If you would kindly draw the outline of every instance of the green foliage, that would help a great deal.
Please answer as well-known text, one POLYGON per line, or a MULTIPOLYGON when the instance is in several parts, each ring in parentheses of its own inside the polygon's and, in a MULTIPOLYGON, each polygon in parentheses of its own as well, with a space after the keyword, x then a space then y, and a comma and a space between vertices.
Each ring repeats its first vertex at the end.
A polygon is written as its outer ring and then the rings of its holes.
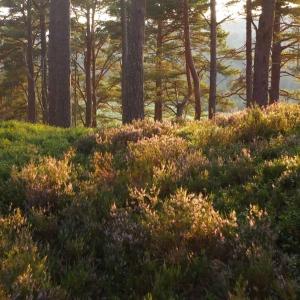
POLYGON ((30 227, 26 219, 19 210, 15 210, 8 218, 0 218, 0 238, 1 236, 0 253, 1 260, 0 267, 0 290, 2 298, 19 298, 26 299, 44 297, 50 298, 57 297, 56 299, 62 299, 64 294, 58 289, 51 286, 50 278, 47 268, 47 258, 40 256, 37 245, 32 239, 30 227))
MULTIPOLYGON (((40 157, 49 156, 58 158, 63 157, 65 152, 71 147, 76 144, 77 141, 88 132, 87 130, 82 128, 67 130, 40 125, 33 125, 12 121, 7 122, 0 122, 0 208, 4 213, 11 204, 7 201, 11 201, 13 205, 16 203, 15 207, 22 205, 23 197, 22 192, 16 188, 15 182, 12 181, 10 176, 13 166, 17 169, 21 168, 25 165, 30 162, 38 161, 40 157)), ((78 156, 80 157, 80 152, 78 156)))
POLYGON ((56 210, 64 204, 62 202, 71 197, 74 193, 74 188, 72 182, 72 176, 73 170, 70 161, 72 157, 72 152, 68 152, 63 159, 59 160, 50 157, 46 157, 36 164, 30 163, 23 168, 20 172, 13 170, 12 175, 12 179, 15 183, 20 185, 20 188, 24 188, 26 200, 26 208, 41 208, 49 210, 56 210))
POLYGON ((60 157, 81 137, 87 133, 87 130, 82 128, 67 130, 40 125, 32 125, 13 121, 5 122, 1 121, 0 124, 0 176, 2 180, 9 176, 12 166, 15 165, 21 167, 28 162, 41 156, 48 156, 60 157))
POLYGON ((5 176, 0 177, 0 186, 5 192, 1 197, 1 207, 4 215, 0 221, 0 295, 4 297, 45 295, 49 298, 110 299, 299 299, 299 245, 300 135, 300 108, 296 105, 277 105, 262 111, 256 108, 235 115, 218 117, 215 121, 194 122, 178 124, 139 122, 123 127, 104 130, 96 134, 82 130, 68 131, 9 122, 1 124, 1 135, 16 145, 16 151, 2 147, 1 152, 8 166, 5 176), (34 147, 35 151, 24 151, 24 156, 19 161, 16 154, 27 146, 34 147), (12 213, 8 206, 19 207, 12 213))

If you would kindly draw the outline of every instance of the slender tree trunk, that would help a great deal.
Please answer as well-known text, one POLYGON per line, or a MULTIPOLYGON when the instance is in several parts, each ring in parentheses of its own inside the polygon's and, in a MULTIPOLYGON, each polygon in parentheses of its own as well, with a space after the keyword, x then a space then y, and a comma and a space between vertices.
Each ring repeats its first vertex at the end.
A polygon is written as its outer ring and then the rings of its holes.
POLYGON ((188 88, 188 93, 186 97, 184 98, 182 102, 176 104, 176 118, 179 120, 183 118, 184 110, 190 99, 193 93, 193 87, 190 70, 186 62, 186 76, 188 88))
POLYGON ((50 122, 54 125, 61 127, 71 127, 71 112, 70 89, 70 0, 51 0, 50 9, 49 41, 49 99, 51 99, 49 113, 50 111, 50 122))
POLYGON ((92 49, 91 28, 91 10, 89 6, 87 9, 86 17, 87 21, 86 28, 86 48, 85 65, 85 69, 86 91, 86 127, 91 127, 92 125, 92 94, 91 75, 91 71, 92 49))
POLYGON ((281 1, 277 1, 276 8, 274 24, 273 40, 272 55, 272 62, 271 79, 270 100, 270 104, 273 104, 279 101, 280 95, 280 91, 281 69, 281 57, 282 51, 280 35, 281 25, 281 16, 282 12, 281 1))
POLYGON ((92 11, 92 20, 91 29, 92 49, 92 127, 96 128, 97 126, 97 100, 96 81, 96 61, 95 36, 95 17, 96 9, 96 5, 95 2, 92 11))
POLYGON ((187 98, 189 101, 193 93, 193 89, 191 77, 191 73, 188 65, 187 64, 186 62, 186 76, 188 88, 188 94, 187 98))
POLYGON ((130 17, 128 34, 128 57, 126 65, 126 76, 127 84, 126 84, 128 92, 127 98, 123 107, 123 119, 124 123, 130 123, 135 120, 139 120, 144 119, 144 46, 145 24, 145 19, 146 7, 145 0, 132 0, 130 7, 130 17))
POLYGON ((252 0, 247 0, 246 7, 246 60, 246 91, 247 107, 251 107, 253 103, 253 66, 252 35, 252 0))
POLYGON ((211 16, 210 25, 210 44, 211 42, 210 49, 210 82, 209 103, 209 119, 213 119, 215 116, 216 112, 216 108, 217 86, 217 28, 216 7, 216 0, 211 0, 210 3, 211 16))
POLYGON ((262 12, 260 17, 259 22, 257 33, 255 52, 254 71, 254 84, 253 97, 256 102, 259 106, 268 106, 268 94, 269 72, 269 64, 271 47, 272 41, 274 20, 275 4, 275 0, 262 0, 262 12))
POLYGON ((121 2, 121 16, 122 38, 122 76, 121 74, 122 80, 122 105, 123 115, 122 113, 123 123, 125 123, 126 122, 125 113, 126 108, 128 99, 127 76, 126 72, 127 72, 128 50, 128 21, 129 23, 128 16, 128 8, 127 1, 125 0, 120 0, 121 2))
POLYGON ((33 52, 33 47, 32 24, 32 2, 33 1, 29 0, 27 2, 27 20, 26 24, 27 36, 27 51, 26 56, 27 72, 28 94, 28 121, 34 123, 36 122, 36 105, 35 82, 34 75, 33 52))
POLYGON ((77 62, 78 56, 77 51, 75 55, 74 68, 74 82, 73 86, 74 96, 74 102, 73 113, 74 127, 77 127, 77 123, 78 103, 77 84, 78 76, 78 69, 77 62))
POLYGON ((48 95, 47 72, 48 74, 47 67, 47 48, 46 27, 46 11, 45 3, 41 1, 40 8, 40 28, 41 50, 41 94, 42 100, 43 122, 47 124, 49 120, 48 95))
POLYGON ((56 77, 57 73, 57 64, 56 60, 57 46, 56 42, 57 40, 57 34, 56 30, 57 24, 57 17, 56 13, 57 7, 57 0, 51 0, 50 4, 49 23, 49 35, 48 58, 48 71, 49 69, 48 79, 49 113, 49 125, 56 125, 56 111, 57 89, 56 77))
POLYGON ((158 23, 157 34, 157 43, 156 64, 156 77, 157 75, 156 84, 156 92, 155 113, 155 121, 157 121, 162 122, 163 118, 163 103, 162 94, 163 96, 162 89, 162 57, 163 37, 163 21, 159 19, 158 23))
POLYGON ((193 80, 194 87, 195 103, 195 118, 196 120, 200 120, 201 116, 201 103, 200 82, 199 77, 196 70, 192 54, 191 45, 190 33, 189 12, 188 0, 182 0, 183 6, 183 20, 184 28, 185 50, 185 55, 187 64, 189 67, 193 80))

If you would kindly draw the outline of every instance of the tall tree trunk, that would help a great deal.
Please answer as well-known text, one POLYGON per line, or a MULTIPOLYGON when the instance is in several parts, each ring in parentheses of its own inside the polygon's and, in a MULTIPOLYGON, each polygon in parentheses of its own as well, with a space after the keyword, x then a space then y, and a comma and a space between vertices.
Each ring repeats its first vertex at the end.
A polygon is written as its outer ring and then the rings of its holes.
POLYGON ((190 100, 190 99, 193 93, 193 89, 191 77, 191 73, 188 65, 187 64, 186 62, 186 76, 188 88, 188 94, 187 98, 189 102, 190 100))
POLYGON ((73 116, 74 127, 77 127, 77 123, 78 103, 77 84, 78 78, 78 69, 77 62, 78 56, 77 51, 75 55, 74 66, 74 81, 73 85, 74 99, 73 116))
POLYGON ((92 19, 91 30, 92 50, 92 127, 96 128, 97 126, 97 100, 96 81, 96 48, 95 41, 96 43, 95 36, 95 19, 96 7, 96 3, 94 3, 94 5, 92 9, 92 19))
POLYGON ((281 69, 281 57, 282 51, 280 35, 281 25, 281 17, 282 11, 281 2, 282 1, 278 0, 276 6, 275 18, 274 23, 273 41, 272 54, 272 62, 271 79, 270 100, 270 104, 273 104, 279 101, 280 95, 280 91, 281 69))
POLYGON ((49 119, 48 110, 48 94, 47 73, 48 73, 47 68, 47 41, 46 34, 47 36, 46 29, 46 6, 45 2, 41 1, 39 9, 40 17, 40 28, 41 50, 41 91, 42 103, 43 121, 44 123, 48 123, 49 119))
POLYGON ((121 85, 122 83, 122 105, 123 115, 122 113, 123 123, 127 122, 126 121, 125 114, 125 108, 127 105, 128 97, 127 76, 126 72, 127 72, 128 50, 128 21, 129 23, 128 16, 128 8, 127 1, 125 0, 120 0, 121 2, 121 16, 122 38, 122 73, 121 75, 122 79, 121 85))
POLYGON ((211 16, 210 23, 210 44, 211 42, 210 49, 210 81, 209 104, 209 119, 213 119, 215 116, 216 112, 216 108, 217 86, 217 30, 216 7, 216 0, 211 0, 210 3, 211 16))
POLYGON ((159 19, 158 23, 157 32, 157 42, 156 63, 156 77, 157 75, 156 84, 156 91, 155 112, 155 121, 157 121, 162 122, 163 118, 163 106, 162 108, 163 103, 162 94, 163 96, 162 89, 162 57, 163 37, 163 21, 159 19))
POLYGON ((246 7, 246 95, 247 107, 251 107, 253 103, 253 66, 252 35, 252 0, 247 0, 246 7))
POLYGON ((201 116, 201 103, 200 82, 199 77, 197 73, 192 54, 191 45, 190 33, 189 12, 188 0, 182 0, 183 8, 183 20, 184 30, 185 50, 185 54, 186 62, 190 70, 193 80, 194 87, 195 103, 195 118, 196 120, 200 120, 201 116))
POLYGON ((92 125, 92 96, 91 75, 91 69, 92 49, 91 28, 91 10, 89 6, 87 9, 86 17, 87 21, 86 26, 86 45, 85 66, 85 70, 86 92, 86 127, 91 127, 92 125))
POLYGON ((271 47, 272 41, 274 20, 275 4, 275 0, 262 0, 262 12, 260 18, 257 32, 255 52, 254 71, 254 84, 253 97, 256 102, 259 106, 268 106, 268 94, 269 72, 269 64, 271 47))
POLYGON ((188 88, 188 93, 182 102, 178 102, 176 106, 176 118, 179 120, 183 118, 184 110, 190 99, 193 93, 193 86, 192 84, 191 75, 189 67, 186 62, 186 76, 188 88))
POLYGON ((54 125, 67 128, 71 126, 71 112, 70 89, 70 0, 51 0, 50 7, 49 43, 49 99, 51 99, 49 113, 50 111, 50 122, 54 125))
POLYGON ((56 80, 57 80, 56 76, 58 71, 57 70, 56 54, 58 45, 56 44, 57 40, 57 34, 56 30, 57 24, 57 17, 56 12, 58 4, 58 0, 51 0, 50 4, 49 21, 49 34, 48 57, 48 69, 49 73, 48 76, 48 80, 49 112, 49 125, 56 125, 56 112, 57 90, 57 85, 56 80))
POLYGON ((126 77, 128 94, 123 107, 123 119, 124 123, 130 123, 135 120, 139 120, 144 119, 144 46, 145 24, 145 19, 146 7, 145 0, 132 0, 130 7, 130 15, 128 35, 128 57, 126 65, 125 63, 126 71, 126 77))
POLYGON ((36 122, 36 105, 35 82, 34 75, 33 52, 33 47, 32 24, 32 2, 33 1, 29 0, 27 2, 27 23, 26 21, 27 38, 26 61, 27 67, 28 99, 28 121, 34 123, 36 122))

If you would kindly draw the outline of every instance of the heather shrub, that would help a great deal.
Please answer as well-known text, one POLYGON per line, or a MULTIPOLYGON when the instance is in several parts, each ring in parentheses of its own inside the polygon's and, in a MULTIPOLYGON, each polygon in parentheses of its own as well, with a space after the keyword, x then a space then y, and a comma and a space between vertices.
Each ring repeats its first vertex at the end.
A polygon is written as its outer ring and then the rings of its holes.
POLYGON ((272 226, 271 219, 266 211, 261 209, 257 206, 252 204, 245 215, 245 219, 241 219, 239 223, 239 229, 237 239, 237 243, 234 249, 234 256, 237 262, 237 269, 244 280, 245 285, 248 295, 252 298, 264 299, 269 298, 296 299, 297 290, 295 281, 291 279, 291 260, 275 249, 277 237, 272 226))
POLYGON ((156 136, 152 138, 140 140, 138 143, 130 143, 128 147, 129 151, 128 157, 129 175, 132 183, 138 187, 144 187, 146 183, 152 185, 154 173, 158 174, 160 168, 167 176, 169 175, 175 179, 180 176, 178 166, 184 158, 188 150, 188 145, 185 140, 178 137, 175 137, 163 135, 164 136, 156 136))
POLYGON ((29 226, 26 219, 18 209, 8 217, 4 218, 0 218, 0 235, 1 239, 0 248, 0 255, 1 259, 0 264, 0 287, 1 293, 5 295, 8 299, 36 299, 40 298, 51 299, 63 299, 64 293, 58 289, 52 288, 47 266, 47 262, 46 257, 42 257, 39 253, 37 245, 32 239, 29 226))
POLYGON ((89 134, 91 135, 84 136, 79 139, 74 145, 77 151, 82 154, 87 155, 89 155, 96 149, 97 145, 97 140, 95 134, 89 134))
POLYGON ((298 145, 300 144, 299 135, 293 133, 284 135, 281 134, 276 137, 274 137, 269 140, 261 140, 251 144, 250 146, 257 155, 261 156, 262 159, 266 160, 270 160, 278 158, 285 155, 293 155, 299 153, 299 147, 297 150, 298 145))
POLYGON ((208 151, 215 148, 221 148, 225 147, 229 144, 231 144, 234 138, 234 133, 233 128, 229 126, 227 127, 220 127, 213 123, 208 121, 198 122, 189 123, 178 130, 178 135, 191 143, 192 146, 201 149, 208 151))
POLYGON ((104 245, 105 267, 111 277, 107 289, 112 290, 116 283, 127 289, 131 287, 135 292, 136 297, 148 294, 148 297, 161 298, 187 294, 191 295, 204 290, 215 281, 214 287, 218 285, 225 287, 224 278, 227 277, 222 260, 226 261, 226 253, 230 248, 236 232, 236 219, 234 213, 228 218, 222 217, 207 199, 201 196, 189 195, 185 190, 179 190, 167 199, 160 199, 158 190, 154 188, 149 191, 133 189, 126 207, 112 206, 110 214, 106 219, 103 227, 105 239, 104 245), (185 281, 189 282, 193 275, 197 280, 197 287, 193 287, 188 293, 179 286, 185 281), (140 277, 127 278, 128 271, 140 277), (144 285, 135 285, 136 280, 144 285), (222 268, 222 276, 217 275, 222 268), (208 262, 212 261, 211 267, 208 262))
POLYGON ((73 153, 72 151, 66 154, 63 159, 59 160, 50 157, 42 158, 39 163, 30 163, 19 172, 15 169, 12 175, 13 180, 24 189, 26 197, 26 204, 27 208, 45 208, 49 210, 55 210, 64 205, 64 201, 73 196, 74 192, 73 182, 74 176, 71 160, 73 153))
POLYGON ((163 202, 160 210, 156 214, 155 218, 155 212, 150 213, 146 222, 150 228, 151 236, 151 241, 150 246, 155 256, 162 259, 168 263, 175 264, 201 253, 203 250, 213 257, 222 257, 221 253, 226 247, 223 248, 226 239, 233 233, 236 225, 234 212, 229 218, 224 218, 216 211, 208 200, 200 195, 189 195, 185 190, 178 190, 175 194, 163 202))
POLYGON ((238 139, 242 139, 246 141, 250 141, 254 139, 261 138, 266 138, 268 139, 279 134, 288 132, 294 129, 299 126, 300 122, 300 110, 297 106, 293 109, 289 109, 289 105, 275 105, 270 107, 263 111, 259 108, 249 110, 247 114, 243 114, 235 120, 234 125, 236 129, 238 139))
POLYGON ((97 134, 84 130, 62 130, 49 127, 28 125, 23 128, 17 122, 6 124, 0 122, 0 261, 0 298, 45 299, 299 299, 299 217, 300 213, 299 106, 276 105, 264 110, 256 108, 235 114, 218 116, 214 121, 170 123, 138 122, 122 127, 103 130, 97 134))
POLYGON ((121 151, 130 143, 135 143, 140 140, 171 133, 174 130, 175 126, 168 123, 162 123, 147 121, 137 121, 119 128, 113 128, 105 130, 101 132, 97 135, 97 141, 99 145, 100 149, 111 150, 112 152, 121 151))
POLYGON ((84 169, 79 170, 78 174, 79 184, 79 193, 83 197, 95 197, 102 190, 109 190, 113 187, 111 185, 116 177, 116 173, 113 166, 113 159, 114 159, 113 155, 107 152, 101 153, 103 152, 94 152, 89 158, 89 167, 84 169))
POLYGON ((91 173, 90 177, 98 187, 103 189, 107 189, 111 188, 118 174, 114 167, 114 158, 112 154, 110 153, 103 153, 97 152, 93 155, 92 162, 92 167, 93 171, 91 173))
POLYGON ((112 206, 109 216, 106 219, 103 225, 104 243, 105 243, 103 248, 105 260, 105 265, 106 269, 111 276, 112 283, 119 282, 122 286, 126 287, 131 279, 127 281, 126 274, 130 271, 135 273, 140 266, 141 269, 141 263, 145 249, 145 242, 147 238, 147 233, 142 227, 138 219, 135 218, 134 211, 129 208, 125 209, 112 206))
POLYGON ((278 159, 268 163, 266 163, 265 172, 272 172, 274 177, 273 186, 276 191, 276 194, 281 196, 275 198, 272 204, 272 208, 274 211, 274 217, 277 221, 280 229, 280 239, 285 242, 286 246, 289 244, 289 249, 293 252, 299 254, 299 247, 300 235, 299 231, 300 221, 299 215, 300 209, 300 205, 299 201, 300 197, 299 189, 300 185, 300 155, 295 156, 283 156, 278 159))
POLYGON ((256 140, 267 139, 283 134, 291 133, 300 127, 300 111, 299 106, 293 106, 285 104, 281 104, 272 106, 264 110, 257 108, 247 110, 227 116, 218 116, 214 122, 207 121, 203 121, 199 123, 195 122, 185 125, 178 129, 178 134, 189 141, 196 147, 204 149, 212 149, 215 147, 220 149, 223 151, 233 143, 245 142, 248 143, 256 140))

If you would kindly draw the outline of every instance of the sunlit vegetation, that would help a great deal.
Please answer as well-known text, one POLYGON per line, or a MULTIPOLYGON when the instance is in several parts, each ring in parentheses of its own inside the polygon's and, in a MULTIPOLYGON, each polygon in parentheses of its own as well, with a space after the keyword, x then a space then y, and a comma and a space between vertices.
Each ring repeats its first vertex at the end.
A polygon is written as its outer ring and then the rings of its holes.
POLYGON ((254 109, 227 116, 220 116, 214 121, 171 123, 138 122, 123 127, 103 130, 97 132, 79 129, 64 130, 15 122, 0 123, 0 197, 1 201, 0 234, 0 299, 298 299, 299 295, 300 159, 300 106, 283 104, 269 107, 264 111, 254 109))

